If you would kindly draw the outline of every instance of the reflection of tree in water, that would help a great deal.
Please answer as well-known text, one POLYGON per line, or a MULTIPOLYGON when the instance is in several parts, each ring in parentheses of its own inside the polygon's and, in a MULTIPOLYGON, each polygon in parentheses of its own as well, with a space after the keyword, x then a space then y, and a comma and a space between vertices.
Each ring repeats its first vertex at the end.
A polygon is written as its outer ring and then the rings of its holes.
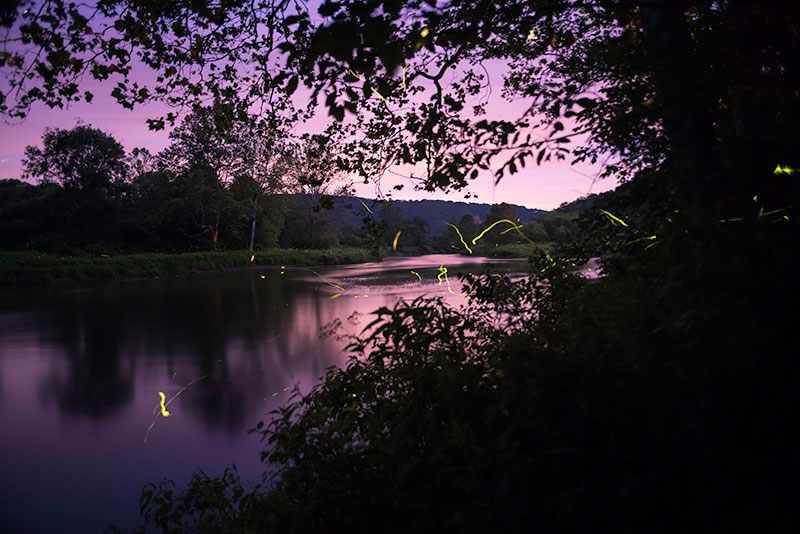
POLYGON ((245 417, 246 411, 246 393, 231 380, 224 362, 218 364, 211 375, 186 389, 180 396, 183 397, 182 410, 186 415, 193 414, 203 421, 210 431, 221 429, 230 436, 240 436, 246 425, 250 423, 245 417))
MULTIPOLYGON (((232 435, 248 429, 262 414, 288 399, 286 388, 301 383, 315 382, 328 366, 338 363, 338 352, 319 340, 319 328, 326 320, 325 308, 329 295, 315 289, 315 284, 277 276, 262 279, 255 272, 251 275, 223 275, 157 282, 149 281, 102 285, 88 289, 50 291, 45 295, 14 303, 15 309, 33 311, 26 320, 36 322, 35 330, 45 333, 42 341, 52 348, 51 371, 40 386, 40 398, 56 402, 60 411, 97 417, 120 413, 120 407, 132 400, 136 375, 149 368, 165 374, 162 389, 169 398, 190 381, 209 374, 183 391, 170 408, 232 435)), ((158 404, 157 386, 152 390, 152 408, 158 404)))
POLYGON ((107 307, 77 307, 70 301, 65 307, 48 314, 57 325, 53 330, 60 332, 53 340, 64 349, 67 360, 66 373, 61 373, 54 359, 50 374, 41 385, 40 395, 45 401, 54 398, 63 412, 87 415, 91 417, 101 417, 113 415, 132 398, 134 373, 130 367, 123 371, 120 361, 123 331, 120 316, 107 307))

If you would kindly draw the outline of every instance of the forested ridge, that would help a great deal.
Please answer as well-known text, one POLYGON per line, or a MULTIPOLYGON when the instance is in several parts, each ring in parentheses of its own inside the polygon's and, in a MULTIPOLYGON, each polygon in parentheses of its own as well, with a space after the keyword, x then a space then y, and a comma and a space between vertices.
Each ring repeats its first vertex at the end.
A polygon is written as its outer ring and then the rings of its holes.
MULTIPOLYGON (((217 129, 211 110, 200 108, 171 135, 172 143, 163 152, 154 155, 138 147, 127 154, 118 141, 101 130, 82 123, 71 129, 48 129, 43 136, 43 147, 26 147, 25 176, 39 182, 35 185, 15 179, 0 180, 0 247, 4 250, 28 250, 72 255, 260 249, 279 247, 317 249, 343 245, 387 251, 397 231, 406 231, 399 252, 411 254, 450 252, 460 243, 454 227, 462 227, 470 237, 499 219, 528 224, 527 233, 535 242, 554 241, 564 242, 575 237, 577 210, 569 216, 555 212, 545 218, 546 226, 530 222, 547 212, 504 203, 495 205, 435 200, 408 201, 354 197, 344 174, 321 168, 308 169, 308 161, 321 159, 285 145, 275 149, 258 174, 247 173, 256 165, 250 158, 265 158, 245 142, 226 139, 228 133, 217 131, 217 138, 208 136, 217 129)), ((511 242, 507 237, 494 241, 511 242)))
MULTIPOLYGON (((800 115, 800 20, 793 2, 557 0, 323 2, 314 10, 287 2, 195 2, 164 5, 143 0, 108 0, 98 9, 115 20, 111 37, 77 7, 51 1, 45 15, 12 13, 3 21, 45 52, 39 56, 4 56, 13 92, 5 92, 0 111, 23 117, 32 106, 88 98, 71 85, 76 75, 124 78, 112 93, 124 107, 153 99, 216 106, 217 115, 243 121, 256 103, 269 110, 251 123, 298 120, 324 102, 331 125, 310 147, 335 152, 308 164, 377 180, 392 164, 426 164, 426 173, 415 183, 428 190, 459 191, 484 171, 501 183, 504 175, 544 161, 600 162, 603 177, 620 182, 614 193, 599 196, 583 213, 564 214, 579 231, 565 236, 557 253, 533 253, 529 277, 513 282, 493 271, 462 278, 472 298, 458 311, 437 300, 419 299, 376 310, 372 330, 350 338, 348 364, 329 370, 312 392, 294 397, 251 430, 264 439, 265 478, 257 488, 239 480, 235 467, 218 476, 198 472, 186 489, 155 481, 142 492, 143 528, 165 532, 552 532, 797 531, 799 442, 793 429, 800 397, 800 371, 795 338, 800 192, 797 127, 800 115), (504 61, 502 96, 523 99, 531 106, 514 121, 486 117, 487 62, 504 61), (133 49, 160 78, 145 88, 124 77, 133 49), (604 276, 589 281, 572 272, 572 263, 599 255, 604 276), (295 110, 289 103, 299 87, 309 92, 309 110, 295 110), (105 51, 84 62, 85 50, 105 51)), ((390 219, 364 223, 377 240, 393 234, 390 219)), ((151 120, 155 129, 179 118, 171 114, 151 120)), ((492 237, 517 240, 512 230, 492 237)), ((304 177, 306 184, 320 184, 316 174, 304 177)))

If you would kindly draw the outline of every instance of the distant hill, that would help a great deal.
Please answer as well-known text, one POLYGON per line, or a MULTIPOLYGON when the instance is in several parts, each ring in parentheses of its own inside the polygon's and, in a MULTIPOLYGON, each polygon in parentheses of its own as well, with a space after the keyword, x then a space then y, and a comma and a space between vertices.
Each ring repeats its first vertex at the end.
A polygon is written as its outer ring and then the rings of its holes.
POLYGON ((577 216, 589 209, 591 209, 595 201, 610 192, 599 194, 593 194, 581 197, 569 203, 565 202, 558 207, 551 211, 554 213, 558 213, 568 215, 573 215, 577 216))
MULTIPOLYGON (((483 221, 489 213, 492 204, 459 202, 439 200, 392 200, 391 204, 401 209, 408 220, 420 215, 429 223, 432 234, 440 234, 447 226, 444 221, 459 221, 463 215, 468 214, 479 217, 483 221)), ((372 199, 357 197, 332 197, 334 208, 328 212, 334 227, 338 229, 346 226, 361 227, 364 210, 363 201, 378 217, 382 205, 387 202, 376 202, 372 199)), ((516 211, 518 217, 523 223, 536 218, 547 212, 546 210, 534 209, 512 204, 516 211)))

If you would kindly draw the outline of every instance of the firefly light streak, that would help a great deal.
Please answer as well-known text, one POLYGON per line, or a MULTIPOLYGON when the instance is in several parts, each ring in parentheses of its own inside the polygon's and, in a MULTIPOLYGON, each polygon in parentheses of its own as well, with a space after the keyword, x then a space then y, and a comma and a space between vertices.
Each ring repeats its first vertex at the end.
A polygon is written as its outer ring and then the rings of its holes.
MULTIPOLYGON (((165 397, 164 393, 158 392, 161 399, 160 403, 153 409, 153 413, 155 416, 154 420, 148 428, 143 442, 146 444, 150 432, 154 426, 158 416, 161 415, 165 418, 171 414, 166 409, 166 407, 191 385, 211 375, 207 374, 191 381, 181 388, 170 400, 165 403, 164 401, 165 397)), ((218 360, 213 363, 221 363, 223 360, 218 360)))
POLYGON ((440 273, 437 277, 439 280, 439 285, 443 284, 442 283, 442 277, 447 285, 447 289, 451 294, 459 296, 462 295, 474 295, 474 293, 456 293, 451 289, 449 279, 447 276, 447 268, 442 265, 439 268, 440 273))
MULTIPOLYGON (((166 410, 166 407, 191 385, 211 375, 210 373, 189 382, 178 391, 170 400, 165 402, 166 396, 163 392, 158 392, 160 399, 160 403, 154 408, 153 413, 156 417, 148 428, 143 442, 146 444, 150 433, 155 424, 157 418, 159 414, 166 418, 172 414, 166 410)), ((265 343, 271 341, 281 336, 278 334, 274 337, 266 340, 265 343)), ((271 395, 273 397, 277 396, 280 392, 276 392, 271 395)), ((286 392, 290 387, 286 387, 281 391, 286 392)), ((221 363, 222 359, 214 361, 214 363, 221 363)), ((177 373, 173 373, 173 380, 176 374, 177 373)), ((263 400, 267 400, 266 396, 263 400)))
MULTIPOLYGON (((161 412, 162 416, 166 417, 170 416, 170 412, 166 410, 165 404, 165 394, 162 392, 158 393, 161 399, 161 412)), ((175 374, 173 374, 174 378, 175 374)))
POLYGON ((393 250, 396 251, 398 239, 401 233, 401 231, 399 230, 396 235, 393 242, 393 250))
POLYGON ((373 213, 369 207, 361 200, 359 198, 359 200, 362 204, 367 210, 370 214, 374 214, 373 213))
POLYGON ((455 225, 445 222, 447 221, 442 221, 444 222, 455 229, 462 243, 470 254, 472 254, 472 251, 467 244, 464 239, 463 236, 460 231, 455 225))
POLYGON ((773 174, 777 175, 782 174, 786 174, 790 175, 800 171, 800 169, 796 169, 785 166, 777 165, 774 171, 773 170, 773 174))
POLYGON ((479 239, 496 225, 502 223, 508 223, 512 225, 512 227, 501 233, 504 233, 511 230, 515 230, 525 239, 532 244, 535 244, 519 230, 522 226, 515 223, 507 219, 503 219, 495 222, 488 227, 484 230, 476 237, 472 240, 472 244, 475 245, 479 239))
MULTIPOLYGON (((374 93, 378 95, 384 102, 387 102, 385 98, 376 90, 370 86, 370 90, 374 93)), ((359 80, 363 79, 358 75, 351 69, 348 71, 355 77, 359 80)))
POLYGON ((604 210, 600 210, 600 214, 605 214, 612 222, 612 223, 616 225, 618 223, 622 225, 627 227, 629 225, 626 223, 621 219, 604 210))

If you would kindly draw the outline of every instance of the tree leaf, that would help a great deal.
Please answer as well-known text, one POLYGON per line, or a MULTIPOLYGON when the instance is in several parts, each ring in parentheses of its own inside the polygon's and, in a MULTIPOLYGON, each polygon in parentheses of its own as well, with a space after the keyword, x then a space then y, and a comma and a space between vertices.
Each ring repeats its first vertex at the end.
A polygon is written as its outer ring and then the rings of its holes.
POLYGON ((286 93, 291 96, 295 91, 298 85, 298 77, 299 76, 296 75, 292 76, 287 84, 286 89, 286 93))

